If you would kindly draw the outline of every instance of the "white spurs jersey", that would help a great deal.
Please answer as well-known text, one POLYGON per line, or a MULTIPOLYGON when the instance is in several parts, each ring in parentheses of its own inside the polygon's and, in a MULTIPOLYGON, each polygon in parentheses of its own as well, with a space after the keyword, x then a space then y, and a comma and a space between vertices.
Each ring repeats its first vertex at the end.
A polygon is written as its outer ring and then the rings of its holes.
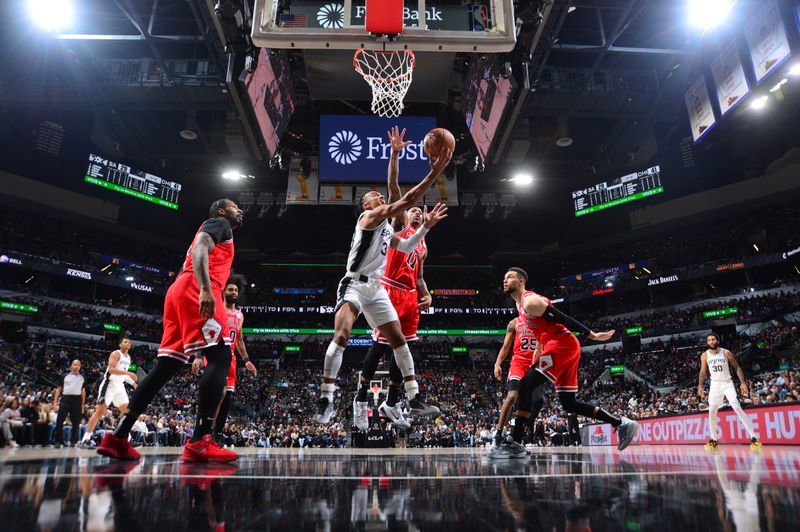
MULTIPOLYGON (((125 354, 120 351, 116 351, 119 353, 119 358, 117 363, 114 369, 115 369, 127 372, 131 364, 131 359, 129 355, 125 354)), ((124 382, 125 375, 111 374, 106 370, 106 377, 112 382, 124 382)))
MULTIPOLYGON (((350 248, 347 264, 347 271, 375 279, 379 279, 383 276, 386 265, 387 253, 393 235, 393 231, 390 222, 386 220, 373 230, 362 229, 357 221, 350 248)), ((358 220, 360 221, 362 214, 358 220)))
POLYGON ((726 350, 721 348, 715 353, 709 349, 705 353, 710 375, 710 379, 712 383, 727 383, 732 382, 732 379, 726 354, 726 350))

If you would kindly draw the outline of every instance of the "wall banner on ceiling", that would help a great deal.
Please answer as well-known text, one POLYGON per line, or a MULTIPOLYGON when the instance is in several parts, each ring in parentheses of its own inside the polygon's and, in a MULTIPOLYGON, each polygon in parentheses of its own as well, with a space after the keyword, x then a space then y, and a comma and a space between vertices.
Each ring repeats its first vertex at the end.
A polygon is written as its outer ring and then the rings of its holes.
POLYGON ((715 83, 717 98, 722 116, 739 104, 750 91, 735 41, 731 40, 711 64, 711 69, 715 83))
POLYGON ((776 0, 767 0, 762 2, 761 8, 754 16, 750 18, 745 29, 745 35, 749 47, 756 80, 758 84, 769 74, 780 66, 790 55, 790 49, 784 25, 781 18, 776 0))
POLYGON ((688 113, 694 142, 699 141, 716 123, 716 121, 709 97, 704 77, 702 74, 691 86, 685 95, 685 101, 688 113))

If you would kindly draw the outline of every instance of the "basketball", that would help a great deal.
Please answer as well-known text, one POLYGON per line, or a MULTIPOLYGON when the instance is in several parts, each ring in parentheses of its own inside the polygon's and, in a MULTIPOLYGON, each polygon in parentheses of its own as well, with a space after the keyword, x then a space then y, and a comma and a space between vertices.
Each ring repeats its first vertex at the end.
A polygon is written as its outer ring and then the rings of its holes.
POLYGON ((434 128, 425 136, 424 143, 424 148, 429 158, 434 159, 438 158, 440 154, 445 150, 454 150, 456 142, 452 133, 448 130, 444 128, 434 128))

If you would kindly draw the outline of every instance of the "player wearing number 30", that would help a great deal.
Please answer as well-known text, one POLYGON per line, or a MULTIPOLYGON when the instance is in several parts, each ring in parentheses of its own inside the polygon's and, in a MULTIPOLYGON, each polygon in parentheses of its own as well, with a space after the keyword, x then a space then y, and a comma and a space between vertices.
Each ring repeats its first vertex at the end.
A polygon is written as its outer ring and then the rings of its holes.
POLYGON ((730 351, 719 347, 719 338, 716 333, 710 333, 707 337, 708 350, 701 355, 701 366, 698 384, 698 394, 702 399, 705 395, 703 385, 710 372, 710 382, 708 402, 710 441, 704 447, 709 450, 717 449, 720 445, 716 439, 717 429, 717 414, 725 398, 726 398, 751 438, 751 448, 756 449, 760 448, 761 444, 754 431, 752 424, 740 405, 732 378, 730 369, 731 365, 736 372, 740 382, 742 395, 748 395, 748 389, 743 371, 730 351))
POLYGON ((364 314, 370 327, 379 331, 392 347, 395 360, 402 374, 408 399, 416 403, 420 411, 434 413, 439 410, 423 404, 418 398, 419 388, 415 378, 414 362, 396 312, 381 281, 386 265, 388 247, 407 253, 414 252, 431 227, 446 217, 447 207, 440 202, 429 213, 426 206, 423 215, 423 226, 406 240, 395 234, 388 220, 403 215, 407 209, 417 204, 449 163, 453 151, 445 151, 435 160, 431 160, 431 170, 425 178, 397 201, 387 204, 383 195, 375 191, 366 192, 360 203, 364 211, 358 218, 351 244, 347 265, 347 272, 338 285, 333 340, 325 352, 323 379, 320 396, 317 403, 317 412, 313 418, 317 423, 327 424, 333 416, 335 384, 345 348, 348 343, 354 323, 360 313, 364 314))

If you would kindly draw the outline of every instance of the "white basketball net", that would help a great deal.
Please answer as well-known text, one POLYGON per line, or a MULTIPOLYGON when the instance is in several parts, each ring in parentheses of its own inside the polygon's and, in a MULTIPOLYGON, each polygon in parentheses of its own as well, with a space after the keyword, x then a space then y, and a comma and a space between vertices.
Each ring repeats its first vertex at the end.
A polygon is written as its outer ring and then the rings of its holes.
POLYGON ((356 51, 353 60, 354 69, 360 74, 371 87, 373 95, 371 109, 373 113, 383 117, 397 117, 402 113, 404 106, 403 100, 411 84, 415 60, 414 54, 410 50, 385 52, 362 49, 356 51))

